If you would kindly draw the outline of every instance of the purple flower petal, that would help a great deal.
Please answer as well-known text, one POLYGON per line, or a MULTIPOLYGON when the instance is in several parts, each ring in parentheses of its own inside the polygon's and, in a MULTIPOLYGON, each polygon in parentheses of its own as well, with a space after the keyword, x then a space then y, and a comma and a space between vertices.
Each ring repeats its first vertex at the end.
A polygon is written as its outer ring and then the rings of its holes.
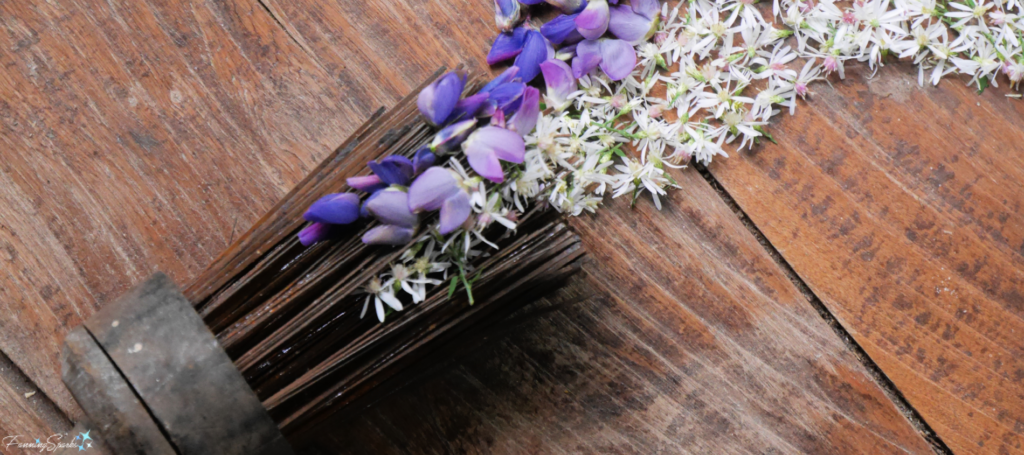
POLYGON ((368 167, 385 183, 389 185, 408 185, 413 175, 413 164, 407 157, 393 155, 384 158, 379 161, 372 161, 368 163, 368 167))
POLYGON ((528 5, 534 5, 538 4, 543 3, 546 1, 544 0, 519 0, 521 4, 528 5))
POLYGON ((443 201, 461 191, 458 182, 450 171, 444 168, 436 166, 425 170, 412 184, 409 188, 408 199, 408 206, 411 211, 416 213, 441 209, 443 201))
POLYGON ((548 59, 548 50, 549 46, 545 38, 538 32, 530 29, 527 34, 522 52, 515 58, 514 65, 520 69, 519 75, 524 83, 532 81, 539 73, 539 64, 548 59))
POLYGON ((519 67, 511 66, 501 74, 493 79, 478 91, 478 93, 488 93, 498 86, 508 83, 518 81, 517 76, 519 71, 519 67))
POLYGON ((353 222, 359 218, 359 196, 353 193, 338 193, 324 196, 317 201, 313 203, 305 213, 303 218, 308 221, 335 224, 348 224, 353 222))
POLYGON ((525 91, 526 85, 520 82, 513 82, 500 85, 494 88, 490 93, 490 101, 493 109, 502 109, 507 113, 517 108, 522 95, 525 91))
POLYGON ((659 17, 661 6, 659 0, 631 0, 632 11, 652 21, 657 17, 659 17))
POLYGON ((600 42, 595 40, 586 40, 577 44, 576 51, 576 56, 572 62, 573 76, 577 79, 589 73, 600 64, 602 59, 600 42))
POLYGON ((523 100, 519 109, 511 118, 508 123, 509 128, 523 136, 525 136, 534 130, 540 114, 540 94, 539 90, 533 87, 527 87, 522 98, 523 100))
POLYGON ((367 211, 383 224, 387 224, 410 228, 414 228, 418 223, 418 217, 410 211, 409 206, 407 193, 397 190, 384 190, 377 193, 375 198, 374 198, 366 204, 367 211))
POLYGON ((480 149, 474 149, 472 150, 466 150, 466 155, 469 165, 481 176, 495 183, 500 183, 504 181, 504 174, 500 162, 495 154, 492 150, 480 149))
POLYGON ((616 39, 607 39, 601 41, 600 48, 602 59, 600 65, 601 69, 606 73, 611 80, 616 81, 621 80, 628 76, 633 70, 636 64, 636 56, 635 51, 632 45, 625 41, 616 39))
POLYGON ((446 151, 451 150, 463 142, 466 136, 476 128, 477 119, 467 119, 448 126, 444 128, 436 134, 430 146, 432 151, 446 151))
POLYGON ((450 122, 458 121, 463 119, 475 117, 487 104, 489 97, 489 93, 478 93, 464 98, 458 102, 448 120, 450 122))
POLYGON ((459 228, 469 216, 471 212, 470 198, 466 192, 460 191, 453 196, 445 200, 440 210, 439 234, 446 235, 459 228))
POLYGON ((489 65, 493 65, 512 58, 520 54, 524 47, 527 31, 524 27, 515 28, 511 33, 499 33, 496 38, 487 56, 486 60, 489 65))
POLYGON ((568 38, 576 29, 575 19, 578 15, 560 15, 540 27, 540 33, 553 44, 560 44, 568 38))
POLYGON ((301 230, 298 234, 298 238, 303 246, 309 246, 332 237, 336 229, 333 225, 325 223, 314 222, 301 230))
POLYGON ((496 183, 504 182, 504 176, 499 160, 516 163, 522 163, 525 155, 525 144, 522 137, 518 134, 509 130, 491 126, 485 126, 474 132, 466 141, 463 148, 470 166, 481 176, 496 183))
POLYGON ((571 67, 561 60, 553 59, 544 62, 540 65, 547 91, 547 100, 554 105, 549 107, 559 110, 563 109, 569 102, 568 98, 577 88, 577 83, 571 67))
POLYGON ((389 185, 381 181, 381 180, 377 175, 369 175, 363 176, 351 177, 346 180, 347 184, 352 188, 369 193, 373 193, 386 187, 389 185))
POLYGON ((596 39, 600 37, 607 31, 609 18, 609 7, 606 0, 592 0, 587 6, 575 19, 577 30, 587 39, 596 39))
POLYGON ((436 156, 430 150, 428 146, 423 146, 418 149, 414 156, 413 161, 414 174, 418 175, 434 164, 436 160, 436 156))
POLYGON ((496 15, 495 16, 496 24, 501 31, 510 31, 520 19, 520 3, 516 0, 495 0, 496 15))
POLYGON ((466 78, 465 74, 457 72, 451 72, 444 75, 422 90, 419 95, 417 103, 420 111, 432 125, 440 125, 444 123, 461 97, 466 78))
POLYGON ((611 8, 611 15, 609 23, 609 30, 617 37, 628 42, 632 45, 645 41, 652 36, 656 29, 655 22, 639 14, 634 13, 630 7, 623 5, 619 5, 611 8))
POLYGON ((363 244, 376 245, 385 245, 400 246, 409 243, 412 239, 414 233, 413 229, 390 225, 381 225, 373 228, 366 232, 362 238, 363 244))

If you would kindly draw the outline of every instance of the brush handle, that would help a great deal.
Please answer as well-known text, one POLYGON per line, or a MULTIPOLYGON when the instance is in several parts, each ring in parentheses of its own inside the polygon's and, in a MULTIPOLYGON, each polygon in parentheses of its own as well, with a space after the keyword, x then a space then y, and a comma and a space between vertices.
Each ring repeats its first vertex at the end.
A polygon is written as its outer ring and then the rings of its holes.
POLYGON ((67 336, 62 354, 63 380, 94 426, 95 438, 102 438, 115 454, 135 453, 179 455, 194 454, 291 454, 292 450, 260 402, 190 303, 167 275, 157 273, 96 313, 67 336))

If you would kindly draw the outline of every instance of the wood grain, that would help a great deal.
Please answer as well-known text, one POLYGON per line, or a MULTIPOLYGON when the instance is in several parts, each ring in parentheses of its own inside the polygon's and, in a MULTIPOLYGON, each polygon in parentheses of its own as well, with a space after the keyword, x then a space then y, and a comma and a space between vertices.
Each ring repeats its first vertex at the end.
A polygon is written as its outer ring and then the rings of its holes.
POLYGON ((1024 453, 1024 262, 1024 125, 1021 102, 1005 98, 1006 90, 990 89, 981 97, 955 80, 945 81, 937 88, 918 88, 915 71, 905 65, 889 65, 871 80, 862 68, 851 71, 843 82, 817 87, 813 101, 798 105, 796 117, 783 116, 775 136, 779 143, 714 164, 710 170, 779 251, 942 438, 956 453, 1024 453))
POLYGON ((8 358, 0 352, 0 410, 0 439, 10 436, 22 436, 18 439, 27 443, 37 438, 45 440, 49 436, 71 430, 71 423, 44 393, 40 391, 30 379, 8 358))
POLYGON ((344 96, 334 78, 309 59, 261 6, 244 2, 70 1, 66 2, 3 2, 0 64, 0 119, 3 154, 0 166, 0 250, 5 263, 0 278, 0 348, 66 412, 76 417, 76 407, 60 382, 57 356, 64 333, 133 283, 159 269, 185 283, 342 140, 369 113, 360 100, 344 96))
POLYGON ((540 304, 547 311, 523 324, 505 327, 510 336, 495 335, 492 344, 444 371, 440 378, 395 394, 356 420, 331 422, 319 428, 321 453, 722 453, 932 453, 932 449, 885 396, 857 360, 702 177, 690 170, 675 175, 683 187, 659 213, 648 200, 630 210, 627 200, 617 200, 596 216, 572 219, 592 260, 583 267, 587 273, 540 304))

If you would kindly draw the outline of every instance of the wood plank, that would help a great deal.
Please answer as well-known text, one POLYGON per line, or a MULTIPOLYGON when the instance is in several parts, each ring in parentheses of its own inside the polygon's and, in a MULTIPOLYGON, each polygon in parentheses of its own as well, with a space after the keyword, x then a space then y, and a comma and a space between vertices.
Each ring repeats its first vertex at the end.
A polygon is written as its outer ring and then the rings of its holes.
POLYGON ((779 251, 955 453, 1024 453, 1024 288, 1024 119, 1024 105, 1005 97, 1006 89, 989 89, 982 97, 952 79, 935 88, 917 88, 915 70, 905 65, 889 65, 871 80, 863 69, 848 71, 846 81, 816 87, 813 101, 799 104, 796 117, 783 116, 774 133, 778 144, 715 163, 709 169, 779 251))
POLYGON ((23 442, 31 442, 37 438, 43 440, 55 434, 67 432, 72 428, 69 420, 37 386, 4 354, 0 352, 0 410, 0 438, 12 436, 21 436, 17 439, 23 442))
POLYGON ((344 95, 336 79, 314 63, 261 6, 247 2, 96 1, 82 0, 65 2, 5 2, 0 5, 3 25, 0 82, 0 142, 4 150, 0 174, 0 256, 6 262, 0 274, 0 311, 9 316, 0 320, 0 348, 66 412, 75 417, 79 412, 61 383, 57 358, 63 334, 109 300, 154 271, 164 270, 179 282, 186 282, 336 146, 369 112, 363 99, 344 95))
POLYGON ((497 340, 423 385, 410 387, 374 407, 362 419, 324 424, 316 445, 324 453, 340 453, 351 447, 366 453, 739 453, 754 450, 764 453, 932 453, 932 449, 871 378, 855 355, 848 349, 699 173, 689 170, 675 175, 683 187, 659 213, 648 200, 630 209, 626 200, 617 200, 596 216, 572 219, 591 257, 582 276, 541 304, 552 311, 495 336, 497 340))

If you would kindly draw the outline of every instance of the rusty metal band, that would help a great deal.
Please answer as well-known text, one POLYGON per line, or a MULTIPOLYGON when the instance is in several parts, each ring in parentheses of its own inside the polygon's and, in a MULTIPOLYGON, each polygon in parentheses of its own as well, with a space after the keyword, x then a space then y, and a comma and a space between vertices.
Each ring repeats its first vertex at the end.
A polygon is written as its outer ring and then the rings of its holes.
POLYGON ((293 454, 292 450, 256 396, 185 297, 166 275, 157 273, 112 303, 108 304, 67 337, 62 359, 64 381, 108 446, 116 453, 177 454, 181 455, 202 454, 293 454))

